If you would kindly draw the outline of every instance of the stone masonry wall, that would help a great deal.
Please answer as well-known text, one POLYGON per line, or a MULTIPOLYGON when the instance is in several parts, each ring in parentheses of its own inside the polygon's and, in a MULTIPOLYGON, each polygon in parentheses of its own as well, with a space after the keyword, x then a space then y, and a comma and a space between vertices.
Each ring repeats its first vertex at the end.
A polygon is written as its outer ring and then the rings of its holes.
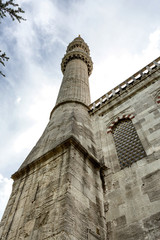
POLYGON ((18 240, 22 239, 29 240, 47 240, 51 239, 58 240, 66 239, 68 240, 105 239, 105 231, 103 195, 101 184, 102 184, 99 173, 99 169, 93 165, 93 164, 84 154, 71 144, 71 146, 61 147, 48 159, 42 161, 34 167, 26 174, 14 182, 13 189, 9 202, 1 222, 0 230, 0 240, 18 240))
POLYGON ((104 182, 104 190, 106 223, 108 234, 108 239, 115 240, 136 240, 159 240, 160 238, 160 107, 157 103, 156 99, 157 93, 160 89, 159 73, 157 72, 144 81, 148 81, 148 85, 140 88, 141 83, 133 88, 133 90, 127 91, 121 96, 107 104, 93 115, 92 116, 97 143, 98 151, 98 156, 101 161, 108 169, 103 171, 104 182), (131 167, 127 167, 122 170, 120 168, 112 132, 107 133, 107 130, 114 120, 124 115, 129 115, 130 113, 134 116, 132 122, 138 134, 147 156, 131 165, 131 167))

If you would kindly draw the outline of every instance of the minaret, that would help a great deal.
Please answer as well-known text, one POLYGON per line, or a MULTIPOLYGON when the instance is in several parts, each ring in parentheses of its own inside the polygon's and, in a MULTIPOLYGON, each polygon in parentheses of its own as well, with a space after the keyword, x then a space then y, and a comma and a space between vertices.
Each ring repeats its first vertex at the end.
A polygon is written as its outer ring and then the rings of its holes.
POLYGON ((70 240, 101 239, 106 239, 104 219, 102 182, 100 176, 100 164, 97 158, 95 141, 92 129, 92 124, 88 110, 88 106, 90 103, 90 96, 88 78, 92 71, 92 63, 88 46, 80 36, 72 41, 69 45, 62 61, 61 68, 64 75, 56 104, 51 113, 49 122, 44 132, 39 140, 19 169, 12 177, 14 180, 13 189, 0 226, 0 239, 5 240, 17 239, 36 240, 45 240, 54 239, 59 240, 66 239, 70 240))
POLYGON ((76 38, 68 45, 66 53, 62 61, 61 67, 62 73, 63 71, 64 76, 60 91, 57 100, 56 105, 67 101, 75 101, 80 103, 84 103, 87 107, 90 103, 90 95, 88 78, 90 75, 92 71, 93 65, 90 55, 89 47, 80 36, 76 38))

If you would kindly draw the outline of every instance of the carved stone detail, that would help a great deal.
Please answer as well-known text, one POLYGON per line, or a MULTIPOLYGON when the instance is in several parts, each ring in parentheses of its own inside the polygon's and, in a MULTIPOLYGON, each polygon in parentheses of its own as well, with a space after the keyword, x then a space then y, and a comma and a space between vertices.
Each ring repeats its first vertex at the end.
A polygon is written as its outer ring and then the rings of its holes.
POLYGON ((87 66, 88 70, 88 74, 90 77, 93 67, 93 63, 91 59, 90 54, 89 48, 88 46, 80 36, 76 38, 68 45, 66 53, 67 54, 63 57, 61 65, 61 69, 63 73, 64 74, 66 67, 67 63, 72 60, 75 59, 79 59, 85 62, 87 66))
POLYGON ((72 60, 75 59, 80 59, 86 63, 88 68, 88 75, 90 76, 92 72, 93 66, 92 60, 91 59, 85 52, 75 51, 73 52, 68 52, 64 57, 62 60, 61 67, 62 72, 64 73, 66 68, 67 63, 72 60))

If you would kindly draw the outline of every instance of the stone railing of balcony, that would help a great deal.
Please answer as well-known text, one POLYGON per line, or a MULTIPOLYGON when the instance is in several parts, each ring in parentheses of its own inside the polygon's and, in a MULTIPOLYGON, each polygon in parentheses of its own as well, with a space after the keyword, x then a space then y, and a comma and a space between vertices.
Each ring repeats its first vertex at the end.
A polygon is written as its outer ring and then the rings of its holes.
POLYGON ((140 70, 116 87, 105 94, 100 98, 96 100, 96 101, 89 105, 90 110, 88 111, 91 113, 93 113, 100 108, 106 103, 111 101, 116 97, 120 95, 126 90, 132 86, 133 86, 140 80, 142 80, 146 78, 147 76, 148 75, 160 67, 160 57, 159 57, 153 61, 146 66, 140 70))

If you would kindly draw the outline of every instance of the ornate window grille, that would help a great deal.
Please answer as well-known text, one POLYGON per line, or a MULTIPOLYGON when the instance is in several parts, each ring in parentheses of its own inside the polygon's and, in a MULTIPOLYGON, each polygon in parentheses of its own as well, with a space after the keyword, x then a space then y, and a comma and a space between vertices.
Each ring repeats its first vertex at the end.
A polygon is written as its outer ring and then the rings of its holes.
POLYGON ((131 166, 131 164, 145 157, 147 155, 146 154, 139 138, 134 126, 133 125, 131 120, 129 119, 121 119, 115 124, 112 131, 113 133, 113 137, 115 142, 116 148, 117 153, 121 169, 131 166))

